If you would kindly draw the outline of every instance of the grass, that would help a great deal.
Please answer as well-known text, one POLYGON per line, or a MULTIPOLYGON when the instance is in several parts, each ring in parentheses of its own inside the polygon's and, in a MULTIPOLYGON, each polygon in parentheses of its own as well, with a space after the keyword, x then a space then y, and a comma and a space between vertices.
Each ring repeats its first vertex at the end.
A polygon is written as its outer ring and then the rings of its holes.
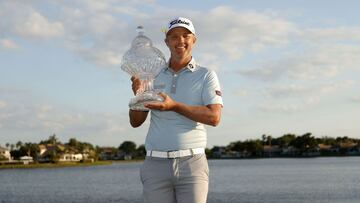
POLYGON ((72 167, 84 167, 93 166, 106 165, 110 165, 114 162, 110 161, 95 161, 97 162, 89 163, 83 163, 73 162, 55 163, 34 163, 26 165, 20 164, 12 164, 0 165, 0 169, 24 169, 43 168, 53 168, 72 167))

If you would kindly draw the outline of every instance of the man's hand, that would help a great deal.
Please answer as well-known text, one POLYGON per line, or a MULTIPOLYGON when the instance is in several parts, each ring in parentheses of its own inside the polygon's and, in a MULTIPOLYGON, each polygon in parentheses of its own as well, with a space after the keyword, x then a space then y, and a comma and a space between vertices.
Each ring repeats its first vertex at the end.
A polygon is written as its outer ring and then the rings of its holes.
POLYGON ((133 76, 131 77, 132 85, 132 90, 134 94, 135 95, 140 92, 144 90, 142 90, 141 82, 139 78, 135 76, 133 76))
POLYGON ((170 96, 169 96, 164 93, 158 93, 164 98, 164 102, 151 102, 144 105, 146 107, 150 109, 162 111, 173 111, 182 115, 194 121, 213 126, 217 126, 219 124, 221 115, 221 111, 222 105, 220 104, 211 104, 204 106, 193 106, 187 105, 183 103, 172 100, 170 96))
POLYGON ((167 94, 160 92, 159 95, 163 97, 164 101, 162 102, 150 102, 145 104, 144 106, 147 108, 156 110, 165 111, 169 111, 174 110, 175 106, 176 106, 176 102, 170 98, 167 94))

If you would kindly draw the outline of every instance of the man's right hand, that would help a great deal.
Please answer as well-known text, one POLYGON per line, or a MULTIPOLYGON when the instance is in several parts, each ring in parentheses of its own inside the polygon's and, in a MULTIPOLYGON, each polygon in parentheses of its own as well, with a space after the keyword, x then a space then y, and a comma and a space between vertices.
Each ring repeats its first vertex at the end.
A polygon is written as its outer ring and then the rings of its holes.
POLYGON ((142 91, 141 90, 141 82, 139 78, 135 76, 133 76, 131 77, 132 85, 132 90, 135 96, 138 92, 142 91))

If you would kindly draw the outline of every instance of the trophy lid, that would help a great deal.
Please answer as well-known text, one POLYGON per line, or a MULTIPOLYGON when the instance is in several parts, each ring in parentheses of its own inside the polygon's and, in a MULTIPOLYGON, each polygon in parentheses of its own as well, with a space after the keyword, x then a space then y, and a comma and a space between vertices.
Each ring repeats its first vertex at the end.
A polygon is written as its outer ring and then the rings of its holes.
POLYGON ((145 31, 143 26, 138 26, 136 29, 136 30, 138 34, 138 35, 132 42, 132 48, 143 47, 152 47, 152 42, 149 38, 144 35, 145 31))
POLYGON ((141 73, 150 73, 155 76, 166 64, 166 60, 164 54, 160 50, 153 46, 152 41, 148 37, 144 35, 144 26, 138 26, 136 30, 138 34, 132 42, 131 47, 124 55, 122 59, 122 63, 121 67, 123 70, 131 75, 137 75, 141 73))

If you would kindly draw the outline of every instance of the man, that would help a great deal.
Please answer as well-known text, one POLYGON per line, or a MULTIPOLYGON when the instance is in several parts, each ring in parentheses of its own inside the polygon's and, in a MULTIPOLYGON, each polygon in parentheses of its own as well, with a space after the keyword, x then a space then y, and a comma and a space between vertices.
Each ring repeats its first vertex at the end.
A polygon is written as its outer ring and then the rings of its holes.
MULTIPOLYGON (((209 178, 208 164, 204 150, 206 146, 206 131, 203 124, 217 126, 220 120, 222 104, 222 98, 219 84, 216 73, 198 65, 192 56, 192 49, 196 41, 195 30, 191 20, 180 17, 170 21, 166 34, 165 42, 171 53, 167 66, 156 76, 154 87, 161 91, 160 95, 164 98, 164 102, 148 103, 144 106, 151 110, 151 116, 150 125, 145 143, 147 155, 140 172, 141 180, 143 184, 143 197, 145 202, 158 203, 205 203, 207 198, 209 178)), ((139 127, 146 119, 149 112, 129 110, 130 123, 134 127, 139 127)), ((140 79, 132 77, 132 87, 134 95, 140 86, 140 79)))

